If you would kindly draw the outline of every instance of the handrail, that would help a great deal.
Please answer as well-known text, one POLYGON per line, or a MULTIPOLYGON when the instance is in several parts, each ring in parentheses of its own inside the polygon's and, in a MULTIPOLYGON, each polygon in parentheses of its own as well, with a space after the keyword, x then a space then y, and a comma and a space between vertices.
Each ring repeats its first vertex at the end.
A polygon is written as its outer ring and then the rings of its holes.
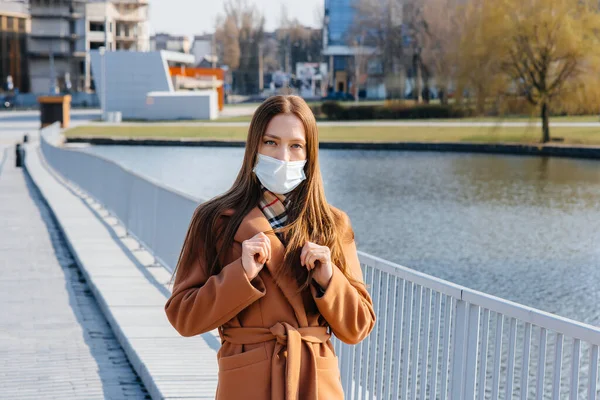
MULTIPOLYGON (((359 251, 365 282, 370 290, 377 318, 374 330, 364 341, 355 346, 349 346, 334 338, 333 343, 339 358, 342 385, 348 399, 374 399, 403 398, 469 400, 497 399, 500 393, 510 399, 518 389, 521 399, 535 398, 541 400, 551 393, 553 399, 598 399, 598 361, 600 342, 600 328, 559 316, 455 284, 359 251), (547 379, 546 367, 551 370, 552 380, 547 379)), ((97 200, 126 227, 128 233, 136 238, 167 268, 173 269, 191 217, 200 200, 138 174, 103 157, 59 146, 60 126, 55 124, 41 130, 41 147, 46 162, 58 173, 97 200)))

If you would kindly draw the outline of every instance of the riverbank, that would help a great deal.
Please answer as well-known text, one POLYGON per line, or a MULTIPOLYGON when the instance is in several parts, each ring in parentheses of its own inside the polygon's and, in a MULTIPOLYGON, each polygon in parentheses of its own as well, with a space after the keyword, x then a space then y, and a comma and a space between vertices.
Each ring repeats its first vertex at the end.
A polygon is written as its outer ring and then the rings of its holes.
MULTIPOLYGON (((499 144, 473 143, 397 142, 382 143, 368 142, 320 142, 320 149, 357 150, 392 150, 415 151, 461 152, 470 153, 503 154, 547 156, 596 159, 600 159, 600 146, 578 146, 553 144, 543 145, 513 144, 509 143, 499 144)), ((95 138, 69 138, 66 143, 85 143, 93 145, 147 146, 175 146, 198 147, 244 147, 246 142, 237 140, 197 140, 145 139, 95 138)))
MULTIPOLYGON (((511 116, 509 117, 473 117, 457 119, 425 119, 419 121, 426 122, 458 122, 489 122, 497 124, 499 123, 516 122, 537 123, 541 121, 539 117, 519 116, 511 116)), ((549 118, 551 123, 592 122, 600 122, 600 117, 596 115, 585 115, 581 116, 557 116, 549 118)), ((213 121, 218 123, 241 122, 249 123, 251 121, 252 115, 245 115, 229 116, 225 115, 213 121)), ((387 120, 390 121, 402 122, 407 120, 387 120)), ((373 121, 363 120, 359 122, 379 122, 377 121, 373 121)), ((332 121, 322 120, 321 122, 336 122, 332 121)))
MULTIPOLYGON (((561 141, 542 145, 539 141, 539 128, 535 126, 495 126, 470 124, 463 126, 439 125, 412 125, 408 126, 370 125, 349 126, 321 125, 319 129, 321 148, 328 149, 397 150, 462 152, 477 153, 531 155, 600 159, 600 126, 558 126, 552 128, 552 137, 561 141)), ((244 147, 248 128, 244 126, 220 126, 160 124, 124 124, 104 126, 100 125, 82 126, 64 132, 68 143, 86 143, 94 145, 167 146, 240 147, 244 147)))
MULTIPOLYGON (((320 142, 389 143, 407 142, 448 143, 525 144, 538 146, 542 129, 534 125, 501 125, 466 123, 460 126, 444 124, 414 124, 407 125, 397 124, 393 125, 381 123, 377 124, 345 125, 319 124, 320 142)), ((137 124, 79 126, 64 132, 68 140, 112 139, 145 140, 170 140, 176 143, 201 140, 218 141, 242 141, 246 139, 248 127, 244 125, 213 125, 193 124, 137 124)), ((583 125, 555 126, 551 129, 552 138, 561 138, 561 143, 568 145, 600 145, 600 124, 583 125)))

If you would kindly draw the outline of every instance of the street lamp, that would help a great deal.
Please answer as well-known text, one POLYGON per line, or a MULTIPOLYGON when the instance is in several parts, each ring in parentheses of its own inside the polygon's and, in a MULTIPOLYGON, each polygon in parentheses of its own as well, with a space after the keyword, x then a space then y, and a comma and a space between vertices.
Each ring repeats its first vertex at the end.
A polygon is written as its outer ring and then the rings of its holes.
POLYGON ((106 74, 105 57, 106 57, 105 53, 106 49, 103 45, 98 49, 100 57, 101 65, 101 71, 100 75, 101 85, 101 98, 102 120, 106 122, 106 74))

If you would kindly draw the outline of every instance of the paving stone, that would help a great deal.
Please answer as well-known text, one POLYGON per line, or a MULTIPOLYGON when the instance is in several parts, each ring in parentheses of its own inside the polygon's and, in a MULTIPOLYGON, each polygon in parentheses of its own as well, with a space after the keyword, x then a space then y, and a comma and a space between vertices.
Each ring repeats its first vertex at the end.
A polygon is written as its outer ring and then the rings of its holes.
MULTIPOLYGON (((31 176, 55 215, 58 224, 65 233, 65 239, 73 251, 74 267, 79 268, 89 287, 86 292, 95 296, 98 304, 127 357, 125 361, 120 358, 117 365, 130 365, 137 372, 147 391, 153 399, 178 398, 192 398, 213 399, 216 391, 218 371, 216 353, 220 345, 216 331, 190 338, 182 338, 169 323, 164 312, 164 305, 170 293, 169 281, 172 274, 163 268, 152 263, 153 259, 146 251, 129 238, 123 242, 120 238, 124 231, 120 226, 108 223, 99 216, 107 214, 95 204, 90 208, 88 199, 82 199, 81 195, 54 179, 35 152, 36 146, 31 144, 28 149, 27 165, 31 176)), ((132 398, 138 395, 134 386, 121 391, 132 398)), ((123 382, 118 378, 111 377, 109 381, 121 383, 118 389, 132 382, 123 382)))
MULTIPOLYGON (((0 301, 3 305, 0 317, 0 399, 111 399, 151 398, 132 368, 71 255, 61 233, 38 192, 21 170, 14 167, 14 156, 11 151, 0 173, 0 301)), ((0 159, 4 153, 0 147, 0 159)))

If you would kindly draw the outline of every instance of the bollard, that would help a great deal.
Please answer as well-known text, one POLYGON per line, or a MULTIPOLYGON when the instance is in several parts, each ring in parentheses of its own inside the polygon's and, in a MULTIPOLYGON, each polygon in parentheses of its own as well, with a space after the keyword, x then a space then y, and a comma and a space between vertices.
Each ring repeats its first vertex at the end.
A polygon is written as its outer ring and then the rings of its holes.
POLYGON ((27 143, 28 141, 28 134, 25 134, 23 138, 23 143, 27 143))
POLYGON ((24 151, 20 143, 19 142, 16 146, 16 167, 21 167, 23 166, 24 158, 24 151))

